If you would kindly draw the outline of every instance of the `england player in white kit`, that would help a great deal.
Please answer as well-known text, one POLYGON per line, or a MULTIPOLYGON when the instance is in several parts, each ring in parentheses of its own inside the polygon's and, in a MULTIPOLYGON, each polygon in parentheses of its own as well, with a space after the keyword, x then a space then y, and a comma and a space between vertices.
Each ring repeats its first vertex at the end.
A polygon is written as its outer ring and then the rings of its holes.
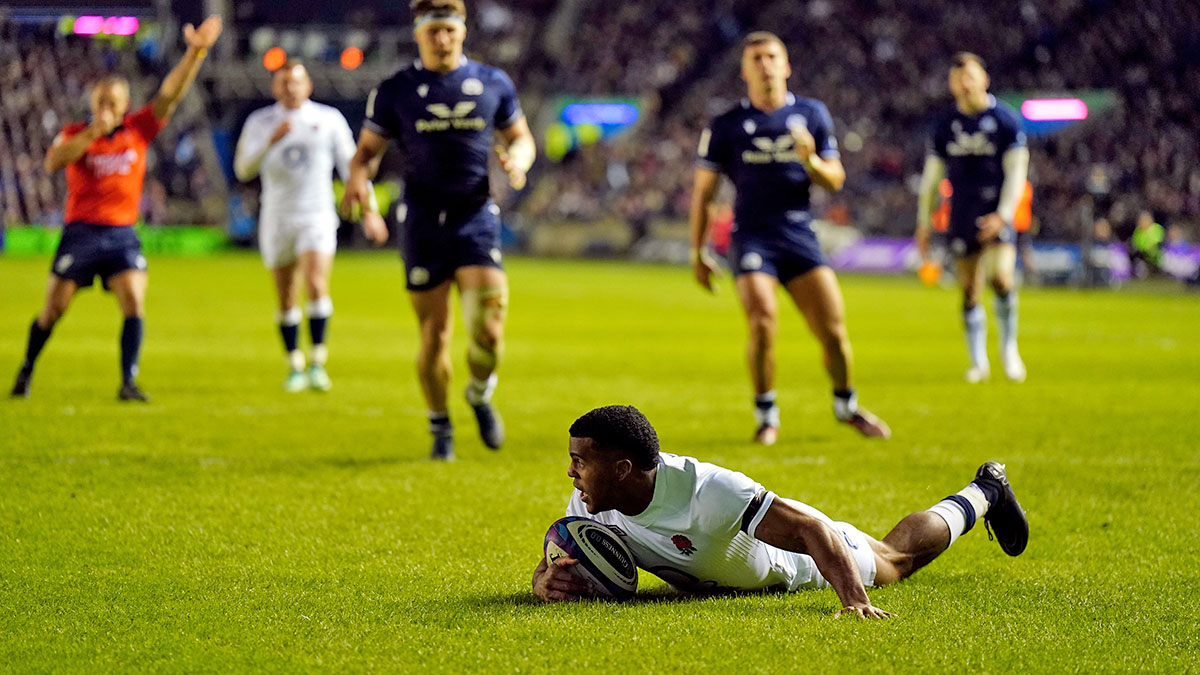
POLYGON ((290 370, 283 387, 292 393, 309 388, 326 391, 333 385, 325 369, 327 358, 325 335, 333 307, 329 292, 329 276, 337 243, 336 235, 339 222, 332 185, 332 172, 336 170, 344 181, 348 176, 348 164, 355 151, 354 135, 339 110, 310 100, 313 84, 303 64, 293 59, 275 73, 271 88, 277 104, 254 111, 247 119, 237 145, 234 171, 241 182, 261 176, 262 192, 258 227, 260 251, 266 266, 272 270, 278 294, 278 322, 290 370), (307 311, 312 347, 311 362, 306 371, 305 355, 299 346, 299 325, 303 317, 298 302, 297 272, 303 277, 309 301, 307 311))
MULTIPOLYGON (((656 433, 646 418, 632 406, 610 406, 593 410, 571 425, 569 475, 576 485, 565 514, 592 518, 614 529, 633 552, 639 566, 680 590, 697 593, 733 590, 778 591, 832 587, 842 601, 841 613, 882 619, 890 614, 871 605, 864 588, 898 582, 933 560, 982 516, 1006 553, 1019 556, 1028 541, 1028 524, 1000 464, 985 462, 967 487, 926 510, 908 515, 880 542, 847 523, 835 521, 811 506, 779 497, 743 474, 687 457, 659 453, 656 433)), ((547 601, 571 600, 591 595, 588 585, 569 568, 578 561, 562 558, 551 567, 541 560, 532 580, 535 594, 547 601)))

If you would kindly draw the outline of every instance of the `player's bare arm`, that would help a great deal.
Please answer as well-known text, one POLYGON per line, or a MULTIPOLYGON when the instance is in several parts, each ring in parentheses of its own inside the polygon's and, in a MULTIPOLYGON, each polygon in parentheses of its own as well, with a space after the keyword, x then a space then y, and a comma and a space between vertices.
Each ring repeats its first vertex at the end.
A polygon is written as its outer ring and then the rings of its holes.
POLYGON ((795 145, 796 151, 805 169, 813 183, 830 192, 836 192, 843 187, 846 176, 844 168, 838 157, 822 158, 816 151, 816 142, 810 131, 802 125, 798 125, 789 129, 795 145))
POLYGON ((88 146, 96 139, 111 132, 116 127, 118 119, 112 111, 106 110, 97 114, 90 125, 82 131, 66 139, 60 134, 48 150, 44 159, 43 166, 48 173, 53 173, 80 159, 86 152, 88 146))
POLYGON ((914 237, 917 248, 923 262, 930 262, 931 219, 934 205, 938 194, 938 187, 945 174, 945 162, 938 156, 931 154, 926 157, 921 178, 918 194, 917 222, 914 237))
POLYGON ((697 282, 710 292, 716 292, 712 280, 713 275, 719 274, 719 269, 705 249, 709 225, 709 209, 719 188, 720 174, 712 169, 699 167, 695 170, 693 193, 689 213, 689 262, 697 282))
POLYGON ((544 558, 540 561, 533 575, 532 586, 534 594, 539 598, 546 602, 573 601, 589 596, 591 592, 587 583, 573 572, 571 568, 579 562, 572 558, 561 558, 556 560, 554 565, 548 565, 544 558))
POLYGON ((349 164, 349 177, 346 182, 346 188, 341 205, 341 213, 344 218, 351 218, 356 212, 361 212, 364 233, 373 243, 380 244, 386 242, 388 235, 387 229, 382 217, 373 205, 369 181, 373 172, 377 170, 384 151, 387 145, 387 139, 376 133, 364 128, 361 132, 355 153, 349 164))
POLYGON ((189 89, 198 73, 209 48, 215 43, 222 30, 222 21, 219 15, 211 15, 198 28, 189 23, 183 27, 183 36, 188 48, 181 60, 165 78, 157 94, 151 103, 154 116, 161 121, 168 119, 189 89))
POLYGON ((842 603, 842 608, 836 615, 851 614, 866 618, 887 618, 892 614, 871 605, 861 580, 858 568, 840 534, 826 523, 795 508, 777 498, 772 504, 753 535, 761 541, 778 548, 808 555, 812 557, 819 571, 837 593, 842 603))
POLYGON ((515 190, 520 190, 525 187, 527 174, 536 159, 536 146, 526 118, 522 115, 518 120, 508 127, 497 132, 502 141, 502 145, 498 145, 496 149, 501 167, 507 174, 510 186, 515 190))

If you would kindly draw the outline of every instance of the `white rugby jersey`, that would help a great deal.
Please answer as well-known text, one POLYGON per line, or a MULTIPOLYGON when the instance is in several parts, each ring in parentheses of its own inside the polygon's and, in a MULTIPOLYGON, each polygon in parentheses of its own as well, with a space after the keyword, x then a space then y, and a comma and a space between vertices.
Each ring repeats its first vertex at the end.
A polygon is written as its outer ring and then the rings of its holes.
MULTIPOLYGON (((696 592, 730 589, 754 590, 769 588, 793 590, 806 587, 819 588, 827 585, 811 557, 770 546, 754 537, 755 530, 777 496, 743 474, 692 458, 660 453, 652 501, 643 513, 629 517, 615 510, 589 514, 576 489, 567 504, 566 515, 588 517, 615 528, 637 559, 638 565, 679 589, 696 592)), ((787 499, 788 503, 832 524, 832 520, 812 507, 787 499)))
POLYGON ((353 135, 344 117, 336 108, 307 100, 297 109, 291 110, 278 103, 255 111, 247 118, 237 145, 234 166, 239 180, 249 180, 259 173, 262 179, 261 218, 265 220, 303 216, 305 220, 318 218, 336 223, 336 207, 332 184, 332 173, 335 169, 344 181, 349 177, 349 162, 356 150, 353 135), (269 149, 268 144, 275 130, 285 119, 291 122, 290 131, 269 149))

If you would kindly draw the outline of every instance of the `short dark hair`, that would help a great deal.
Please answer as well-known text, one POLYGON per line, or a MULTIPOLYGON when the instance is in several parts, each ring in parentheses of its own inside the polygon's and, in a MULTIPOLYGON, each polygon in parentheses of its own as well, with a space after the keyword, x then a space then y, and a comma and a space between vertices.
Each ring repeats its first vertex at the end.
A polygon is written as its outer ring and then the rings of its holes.
POLYGON ((410 9, 415 20, 426 14, 447 14, 457 16, 464 19, 466 18, 466 8, 463 0, 412 0, 410 4, 410 9))
POLYGON ((659 462, 659 441, 656 433, 646 416, 633 406, 612 405, 594 409, 580 417, 571 426, 569 431, 571 438, 592 438, 598 450, 623 452, 628 454, 637 468, 644 470, 653 469, 659 462))
POLYGON ((742 41, 742 51, 752 46, 772 42, 779 44, 786 52, 786 46, 779 36, 769 31, 754 31, 745 36, 742 41))
POLYGON ((962 51, 953 55, 951 59, 951 68, 961 68, 972 62, 977 63, 986 73, 986 65, 982 57, 972 52, 962 51))

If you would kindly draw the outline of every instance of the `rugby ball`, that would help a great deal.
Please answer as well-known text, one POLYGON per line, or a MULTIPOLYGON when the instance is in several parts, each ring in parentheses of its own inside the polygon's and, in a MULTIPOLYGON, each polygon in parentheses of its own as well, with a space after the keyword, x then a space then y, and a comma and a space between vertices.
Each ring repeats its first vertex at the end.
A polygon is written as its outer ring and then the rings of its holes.
POLYGON ((597 596, 615 599, 630 598, 636 592, 638 577, 637 565, 633 554, 616 533, 607 526, 589 518, 577 517, 565 517, 552 524, 545 537, 544 547, 547 565, 553 565, 559 558, 573 558, 580 562, 574 569, 587 581, 597 596))

